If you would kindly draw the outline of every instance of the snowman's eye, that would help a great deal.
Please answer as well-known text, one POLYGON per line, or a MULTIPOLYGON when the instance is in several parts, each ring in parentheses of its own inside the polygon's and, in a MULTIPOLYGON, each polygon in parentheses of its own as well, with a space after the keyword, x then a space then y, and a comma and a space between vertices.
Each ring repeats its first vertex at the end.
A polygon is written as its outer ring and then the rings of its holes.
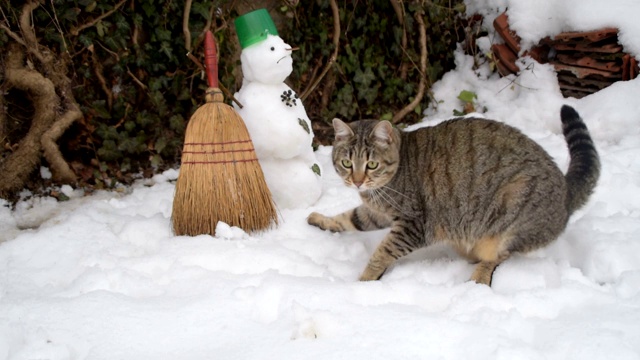
POLYGON ((276 49, 273 47, 271 47, 270 50, 273 51, 276 49))

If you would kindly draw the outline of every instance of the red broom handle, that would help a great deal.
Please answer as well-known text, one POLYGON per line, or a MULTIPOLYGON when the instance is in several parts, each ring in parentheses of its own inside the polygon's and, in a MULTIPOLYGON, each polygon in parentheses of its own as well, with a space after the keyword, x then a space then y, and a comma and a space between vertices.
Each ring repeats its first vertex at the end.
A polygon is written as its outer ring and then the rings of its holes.
POLYGON ((205 48, 205 66, 208 82, 209 87, 214 88, 218 88, 218 72, 217 55, 216 46, 213 35, 210 30, 205 33, 205 38, 204 42, 205 48))

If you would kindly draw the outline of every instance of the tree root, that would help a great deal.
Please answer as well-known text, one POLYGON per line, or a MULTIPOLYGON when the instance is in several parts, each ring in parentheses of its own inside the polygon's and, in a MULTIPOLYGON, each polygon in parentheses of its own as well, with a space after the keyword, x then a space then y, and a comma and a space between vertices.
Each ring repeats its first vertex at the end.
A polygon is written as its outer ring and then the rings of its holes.
POLYGON ((7 55, 6 80, 9 86, 25 91, 31 95, 35 110, 30 128, 26 136, 19 142, 17 150, 7 157, 0 167, 0 171, 5 179, 0 184, 0 194, 5 196, 14 191, 20 190, 28 179, 30 174, 40 162, 41 138, 55 120, 56 105, 60 102, 55 92, 55 88, 51 80, 47 79, 38 72, 27 68, 23 65, 24 61, 24 52, 16 45, 11 46, 7 55))
POLYGON ((44 151, 44 155, 52 170, 53 180, 60 183, 72 183, 76 181, 76 176, 68 164, 64 159, 56 142, 62 135, 74 122, 82 117, 82 113, 76 104, 71 103, 66 105, 67 111, 56 118, 55 123, 41 136, 41 143, 44 151))
POLYGON ((13 88, 26 92, 33 103, 34 113, 28 133, 19 141, 16 150, 0 161, 0 174, 3 174, 3 180, 0 184, 0 197, 7 197, 22 189, 44 156, 50 166, 54 181, 65 183, 72 183, 76 181, 76 176, 63 157, 56 142, 73 122, 81 118, 82 114, 71 90, 71 82, 66 74, 67 69, 65 61, 47 49, 42 49, 31 26, 31 14, 43 1, 29 0, 23 7, 20 17, 20 35, 12 31, 10 36, 16 41, 8 46, 5 67, 5 85, 8 91, 13 88), (25 58, 26 53, 33 57, 29 63, 25 58))

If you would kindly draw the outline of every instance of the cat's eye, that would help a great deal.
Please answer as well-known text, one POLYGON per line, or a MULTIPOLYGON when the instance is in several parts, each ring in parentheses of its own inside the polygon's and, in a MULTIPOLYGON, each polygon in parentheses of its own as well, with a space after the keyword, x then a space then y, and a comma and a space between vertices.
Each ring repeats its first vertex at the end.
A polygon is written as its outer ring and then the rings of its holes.
POLYGON ((270 50, 273 51, 276 49, 273 47, 271 47, 270 50))
POLYGON ((344 166, 346 168, 351 168, 352 166, 352 161, 348 159, 343 159, 341 162, 343 167, 344 166))
POLYGON ((368 161, 366 166, 367 166, 368 169, 372 170, 376 169, 379 165, 379 163, 375 161, 368 161))

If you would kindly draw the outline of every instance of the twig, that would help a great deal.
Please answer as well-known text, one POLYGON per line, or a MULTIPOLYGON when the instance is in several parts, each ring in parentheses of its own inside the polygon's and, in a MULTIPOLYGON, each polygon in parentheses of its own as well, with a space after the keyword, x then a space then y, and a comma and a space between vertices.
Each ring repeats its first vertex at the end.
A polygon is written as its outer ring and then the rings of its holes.
MULTIPOLYGON (((206 23, 202 31, 196 38, 195 44, 194 44, 193 48, 199 48, 204 39, 207 30, 211 30, 215 34, 227 28, 228 24, 224 17, 220 17, 219 20, 223 23, 218 28, 217 24, 214 30, 212 27, 215 11, 216 13, 216 3, 212 1, 212 5, 209 12, 209 18, 206 23)), ((216 43, 217 47, 219 45, 216 43)), ((220 53, 218 50, 218 54, 220 53)))
MULTIPOLYGON (((194 62, 203 72, 205 71, 204 67, 191 52, 192 48, 191 45, 191 34, 189 28, 189 17, 192 0, 186 0, 183 17, 183 31, 185 38, 185 47, 188 51, 186 56, 194 62)), ((216 7, 216 3, 212 3, 209 12, 209 17, 203 30, 196 40, 196 44, 198 47, 201 41, 202 41, 207 30, 211 28, 216 7)), ((243 106, 230 92, 226 87, 219 82, 218 86, 226 96, 236 103, 241 109, 243 106)), ((221 27, 215 29, 214 33, 219 31, 227 27, 226 20, 222 19, 224 23, 221 27)), ((218 55, 219 51, 217 51, 218 55)))
POLYGON ((310 76, 309 77, 310 80, 307 86, 302 92, 303 94, 308 92, 308 90, 313 84, 315 82, 316 76, 318 72, 322 66, 322 64, 319 60, 315 66, 314 66, 310 76))
MULTIPOLYGON (((120 60, 119 55, 115 52, 109 49, 103 45, 102 46, 101 42, 93 40, 101 47, 101 48, 109 53, 116 58, 116 61, 119 62, 120 60)), ((92 50, 91 48, 90 50, 92 50)))
MULTIPOLYGON (((139 45, 138 39, 140 31, 140 27, 134 21, 133 33, 132 31, 131 39, 134 46, 138 47, 139 45)), ((135 1, 132 1, 130 7, 131 12, 135 14, 135 1)))
MULTIPOLYGON (((496 93, 498 94, 500 93, 508 87, 514 84, 526 89, 531 90, 537 90, 539 89, 528 87, 527 87, 515 81, 520 77, 520 76, 522 72, 516 74, 514 78, 505 86, 496 93)), ((531 70, 533 73, 534 63, 530 63, 523 71, 527 70, 531 70)))
POLYGON ((121 6, 125 4, 127 0, 121 0, 119 3, 114 6, 114 8, 101 15, 97 17, 93 20, 78 27, 75 27, 70 30, 70 33, 75 36, 77 36, 81 31, 85 29, 93 26, 105 18, 109 16, 119 9, 121 6))
POLYGON ((7 35, 16 41, 16 42, 25 47, 27 47, 26 43, 25 42, 20 36, 9 29, 5 24, 1 23, 0 24, 0 29, 4 30, 7 35))
MULTIPOLYGON (((407 44, 407 37, 405 17, 405 13, 404 8, 400 0, 390 0, 392 7, 393 7, 399 22, 402 28, 401 48, 406 50, 407 44)), ((406 80, 408 69, 408 64, 402 60, 400 67, 400 77, 402 80, 406 80)))
POLYGON ((339 49, 340 31, 339 9, 337 5, 336 0, 330 0, 330 5, 331 5, 334 23, 334 33, 333 40, 334 50, 325 67, 319 77, 314 81, 313 85, 308 88, 300 97, 301 101, 304 101, 317 86, 329 70, 333 65, 337 59, 339 49))
POLYGON ((63 43, 65 51, 69 56, 71 54, 70 53, 66 43, 65 36, 62 30, 58 19, 57 14, 55 9, 54 0, 51 0, 51 4, 53 11, 53 18, 55 26, 59 33, 63 43))
POLYGON ((413 111, 422 100, 425 91, 427 74, 426 75, 427 65, 427 55, 426 32, 422 11, 416 11, 414 17, 419 26, 420 44, 421 55, 420 62, 420 75, 421 75, 417 93, 413 101, 393 116, 391 123, 396 124, 410 112, 413 111))
POLYGON ((94 72, 103 91, 107 97, 107 102, 109 110, 113 109, 112 108, 113 102, 113 93, 107 85, 107 82, 102 72, 103 71, 102 62, 98 58, 96 53, 93 48, 93 45, 89 45, 89 51, 91 52, 94 72))
POLYGON ((127 65, 127 74, 133 78, 134 82, 136 82, 142 89, 146 91, 147 90, 147 86, 138 79, 130 70, 127 65))
MULTIPOLYGON (((243 104, 236 99, 231 93, 223 84, 219 83, 218 82, 218 87, 224 92, 226 96, 236 103, 239 107, 241 109, 243 108, 243 104)), ((206 71, 204 65, 191 53, 187 53, 187 57, 192 60, 201 71, 204 72, 206 71)))
POLYGON ((2 16, 6 23, 9 23, 9 21, 2 7, 0 7, 0 14, 2 14, 2 16))
POLYGON ((185 39, 185 47, 188 52, 192 51, 191 50, 191 34, 189 28, 189 21, 190 13, 192 2, 192 0, 186 0, 185 2, 183 16, 183 32, 185 39))
POLYGON ((212 23, 214 18, 215 8, 216 10, 216 4, 214 3, 213 2, 209 10, 209 18, 208 18, 204 29, 203 30, 202 34, 204 34, 207 30, 211 30, 212 23))

